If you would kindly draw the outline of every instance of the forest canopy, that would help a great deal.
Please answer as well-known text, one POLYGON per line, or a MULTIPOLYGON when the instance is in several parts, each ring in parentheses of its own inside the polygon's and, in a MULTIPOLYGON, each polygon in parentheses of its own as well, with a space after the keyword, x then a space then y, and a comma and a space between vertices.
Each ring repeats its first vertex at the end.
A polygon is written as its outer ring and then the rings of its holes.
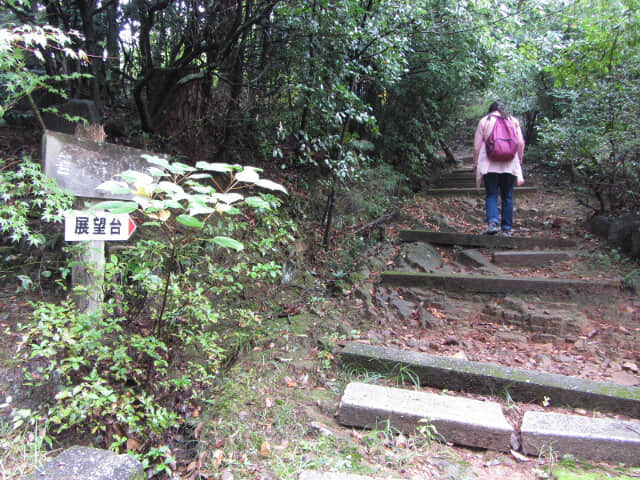
MULTIPOLYGON (((638 203, 637 172, 638 15, 637 0, 577 0, 521 2, 432 0, 421 2, 401 0, 253 0, 235 1, 109 0, 6 1, 0 20, 6 33, 25 26, 49 27, 69 36, 67 46, 58 40, 35 46, 25 58, 24 69, 42 74, 65 96, 93 99, 105 113, 107 132, 129 135, 139 132, 171 138, 171 148, 177 153, 208 160, 272 162, 275 166, 318 166, 332 182, 349 178, 369 162, 385 162, 414 177, 428 174, 438 163, 437 153, 453 142, 469 143, 468 132, 458 129, 469 116, 477 118, 483 111, 466 111, 466 106, 500 97, 523 120, 529 152, 574 178, 585 180, 598 201, 593 210, 626 210, 638 203), (133 113, 124 121, 113 114, 124 108, 133 113)), ((5 63, 2 69, 5 83, 11 67, 5 63)))

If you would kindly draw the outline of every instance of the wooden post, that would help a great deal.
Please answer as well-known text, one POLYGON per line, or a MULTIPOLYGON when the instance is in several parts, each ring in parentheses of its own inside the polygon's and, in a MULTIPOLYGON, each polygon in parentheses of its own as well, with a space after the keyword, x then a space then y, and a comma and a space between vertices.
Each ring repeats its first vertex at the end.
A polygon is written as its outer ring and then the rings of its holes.
POLYGON ((102 309, 104 294, 103 290, 104 284, 105 250, 105 242, 102 240, 93 240, 87 241, 79 242, 77 249, 74 253, 74 259, 72 269, 72 281, 73 297, 79 312, 90 314, 99 314, 102 309))

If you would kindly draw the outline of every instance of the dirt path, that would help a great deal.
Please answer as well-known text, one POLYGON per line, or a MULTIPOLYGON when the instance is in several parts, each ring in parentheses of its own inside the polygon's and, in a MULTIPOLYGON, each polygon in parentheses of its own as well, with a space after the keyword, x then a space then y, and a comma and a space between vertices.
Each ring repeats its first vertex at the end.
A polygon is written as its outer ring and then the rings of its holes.
MULTIPOLYGON (((359 341, 374 344, 513 367, 544 371, 633 386, 640 385, 638 370, 640 363, 640 298, 632 291, 621 291, 618 296, 605 301, 587 298, 566 298, 559 301, 539 299, 534 296, 453 294, 442 292, 431 292, 420 298, 436 321, 426 325, 419 317, 403 314, 397 309, 377 305, 380 315, 375 323, 363 322, 359 341), (557 319, 563 322, 564 330, 534 331, 523 329, 508 320, 519 312, 557 319)), ((585 228, 586 213, 564 189, 546 188, 516 200, 514 235, 529 237, 556 237, 575 240, 578 244, 578 255, 574 258, 551 264, 531 267, 504 268, 506 275, 558 278, 589 279, 620 281, 638 264, 621 258, 589 234, 585 228)), ((392 233, 402 228, 451 229, 464 233, 480 233, 484 228, 484 199, 471 196, 463 198, 420 197, 405 209, 405 221, 389 228, 392 233)), ((549 459, 522 461, 519 457, 452 447, 450 451, 457 460, 469 465, 468 469, 450 475, 430 459, 414 466, 420 478, 445 479, 544 478, 549 459)), ((525 410, 549 410, 543 405, 520 405, 503 396, 493 399, 503 403, 506 414, 516 429, 525 410)), ((475 270, 455 262, 456 248, 437 247, 448 272, 472 274, 475 270)), ((409 299, 416 294, 409 288, 389 288, 377 285, 377 298, 386 298, 388 304, 394 304, 394 298, 409 299)), ((552 409, 569 413, 599 416, 603 414, 579 409, 552 409)), ((384 263, 390 264, 393 258, 385 258, 384 263)))
MULTIPOLYGON (((640 298, 628 291, 605 303, 586 299, 563 299, 561 305, 533 297, 469 295, 427 291, 425 306, 432 321, 426 322, 378 302, 375 293, 410 297, 411 291, 388 288, 377 283, 377 271, 364 281, 374 298, 372 310, 357 293, 357 285, 331 298, 317 294, 315 289, 288 289, 288 298, 279 299, 283 306, 293 305, 292 314, 263 327, 214 391, 208 391, 199 408, 197 447, 188 447, 201 453, 176 466, 177 478, 204 479, 297 479, 301 470, 341 471, 426 480, 526 480, 546 477, 558 458, 524 459, 515 455, 457 447, 429 441, 428 431, 408 437, 382 428, 372 432, 344 428, 336 423, 335 416, 343 386, 354 377, 339 367, 339 347, 349 341, 360 341, 429 353, 633 385, 639 385, 640 298), (496 319, 497 312, 516 308, 548 315, 559 312, 577 325, 566 334, 527 331, 496 319)), ((539 178, 537 183, 544 186, 539 193, 516 199, 515 234, 525 236, 557 236, 577 240, 579 253, 575 258, 546 266, 504 269, 510 274, 570 278, 620 280, 639 265, 620 258, 587 233, 583 221, 587 213, 561 188, 539 178)), ((400 218, 386 229, 385 241, 369 251, 369 260, 385 269, 400 249, 396 235, 401 228, 453 229, 460 232, 479 233, 484 229, 482 198, 430 198, 418 196, 403 206, 400 218)), ((0 319, 6 347, 14 346, 19 334, 14 324, 29 310, 23 298, 7 286, 0 296, 0 319)), ((16 391, 20 378, 9 347, 2 356, 0 394, 18 398, 16 391)), ((516 427, 525 409, 545 409, 540 405, 517 404, 505 396, 491 399, 501 402, 508 418, 516 427)), ((456 248, 436 247, 448 270, 467 274, 472 270, 455 262, 456 248)), ((364 380, 393 385, 400 380, 369 376, 364 380)), ((175 455, 180 458, 183 441, 170 446, 175 455)), ((612 466, 602 466, 604 472, 613 472, 612 466)))

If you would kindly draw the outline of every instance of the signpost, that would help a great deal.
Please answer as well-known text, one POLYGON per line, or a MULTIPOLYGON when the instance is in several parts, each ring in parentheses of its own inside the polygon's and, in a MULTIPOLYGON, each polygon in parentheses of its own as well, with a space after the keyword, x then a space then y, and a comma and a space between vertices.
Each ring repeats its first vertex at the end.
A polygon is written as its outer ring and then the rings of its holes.
MULTIPOLYGON (((67 188, 74 196, 90 199, 101 199, 124 200, 130 199, 132 195, 116 194, 96 189, 100 184, 130 170, 149 173, 153 165, 144 159, 144 155, 156 155, 149 152, 122 146, 100 142, 52 131, 45 131, 42 143, 45 175, 56 179, 61 188, 67 188)), ((104 281, 105 241, 127 240, 135 230, 135 222, 127 215, 115 215, 97 211, 88 210, 69 212, 65 217, 65 241, 82 242, 83 251, 72 269, 72 280, 74 291, 82 291, 75 298, 79 310, 88 313, 100 312, 103 303, 102 286, 104 281)))
POLYGON ((68 190, 78 197, 97 199, 109 199, 126 200, 130 199, 132 195, 116 194, 96 189, 100 184, 128 170, 133 170, 148 173, 153 165, 144 159, 144 155, 155 155, 146 151, 113 144, 101 143, 53 131, 46 131, 43 138, 43 148, 44 170, 46 175, 56 179, 59 186, 68 190))
POLYGON ((136 229, 136 223, 126 214, 112 214, 104 212, 78 211, 74 211, 65 213, 65 235, 64 239, 67 241, 88 241, 92 240, 111 241, 126 241, 136 229))

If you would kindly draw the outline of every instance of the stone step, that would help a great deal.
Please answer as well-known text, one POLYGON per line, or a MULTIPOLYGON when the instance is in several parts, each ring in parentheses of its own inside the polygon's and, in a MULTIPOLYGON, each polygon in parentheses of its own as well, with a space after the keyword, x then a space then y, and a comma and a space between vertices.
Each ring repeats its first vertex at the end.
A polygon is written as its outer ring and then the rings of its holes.
POLYGON ((473 249, 467 249, 456 252, 455 259, 458 263, 479 269, 487 271, 493 274, 503 275, 506 273, 495 264, 491 263, 488 258, 483 255, 479 250, 473 249))
POLYGON ((564 297, 578 295, 586 295, 598 297, 607 296, 620 292, 620 286, 618 282, 548 278, 514 277, 479 275, 444 274, 409 272, 386 271, 381 274, 382 282, 389 285, 438 289, 448 291, 475 293, 500 294, 520 293, 529 294, 544 297, 564 297))
POLYGON ((499 403, 421 392, 354 382, 347 385, 339 406, 339 419, 343 425, 374 429, 386 429, 387 425, 405 433, 413 432, 422 425, 431 425, 445 441, 464 446, 476 447, 507 452, 510 448, 510 441, 513 429, 504 416, 499 403))
POLYGON ((640 388, 626 386, 543 372, 501 366, 493 364, 463 360, 358 343, 348 343, 341 353, 341 362, 352 368, 388 374, 396 374, 401 369, 409 369, 423 385, 454 391, 463 391, 487 395, 501 395, 507 391, 513 400, 527 403, 534 402, 599 410, 624 414, 628 416, 640 418, 640 388))
POLYGON ((474 173, 469 173, 467 174, 450 174, 441 176, 436 178, 438 183, 445 181, 452 181, 450 182, 459 181, 471 181, 475 182, 476 178, 474 173))
POLYGON ((521 427, 521 440, 524 453, 528 455, 541 456, 552 454, 558 457, 569 454, 579 459, 595 462, 624 463, 630 466, 640 466, 640 421, 625 421, 602 418, 594 418, 555 413, 527 411, 524 415, 521 427))
MULTIPOLYGON (((435 196, 460 195, 476 195, 480 196, 485 194, 484 189, 470 188, 466 188, 432 188, 423 190, 421 194, 435 196)), ((537 192, 537 187, 514 187, 514 194, 529 194, 537 192)))
MULTIPOLYGON (((468 181, 438 181, 433 184, 431 188, 438 189, 457 189, 461 188, 470 189, 475 189, 476 185, 475 181, 470 180, 468 181)), ((483 183, 481 185, 481 191, 484 191, 483 183)))
POLYGON ((493 263, 497 265, 518 266, 530 266, 541 265, 559 261, 568 260, 575 257, 577 252, 569 250, 562 251, 554 250, 543 250, 541 251, 533 250, 528 251, 506 252, 493 252, 492 257, 493 263))
POLYGON ((64 451, 48 462, 35 473, 25 478, 24 480, 106 480, 143 480, 147 478, 142 464, 130 455, 124 454, 119 455, 107 450, 103 450, 89 447, 73 446, 64 451))
POLYGON ((472 171, 468 173, 448 174, 438 177, 437 183, 444 181, 471 181, 475 182, 475 175, 472 171))
POLYGON ((536 249, 563 248, 576 248, 576 242, 572 240, 553 238, 531 237, 505 237, 498 235, 483 235, 448 232, 436 232, 424 230, 399 230, 399 240, 411 242, 419 241, 442 245, 454 245, 466 247, 497 248, 502 248, 523 250, 536 249))

